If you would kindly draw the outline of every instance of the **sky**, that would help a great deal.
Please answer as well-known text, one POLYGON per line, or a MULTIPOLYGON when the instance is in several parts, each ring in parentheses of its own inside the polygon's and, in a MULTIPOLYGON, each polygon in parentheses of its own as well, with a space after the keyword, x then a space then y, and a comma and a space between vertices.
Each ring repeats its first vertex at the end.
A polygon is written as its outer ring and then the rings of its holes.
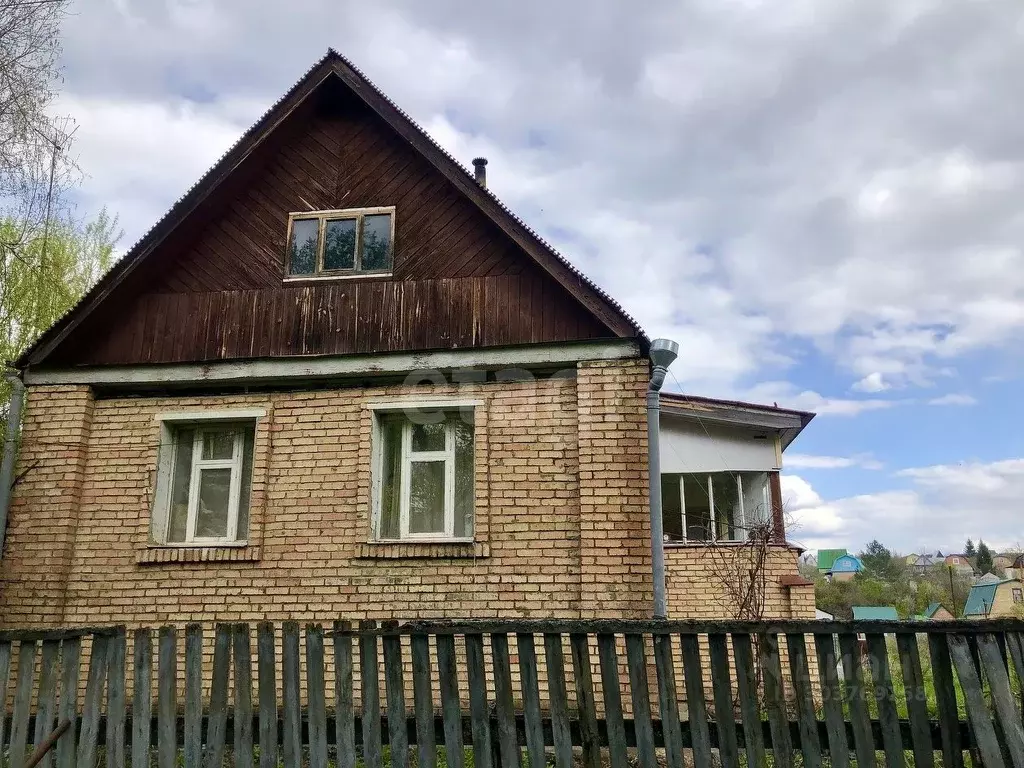
POLYGON ((1017 0, 829 0, 648 0, 642 8, 615 0, 490 2, 445 0, 362 3, 320 0, 79 0, 65 23, 63 90, 57 108, 78 122, 75 151, 86 178, 75 197, 80 215, 92 215, 104 205, 119 216, 126 250, 230 147, 243 131, 332 46, 345 55, 464 165, 479 154, 488 157, 488 186, 566 257, 618 300, 652 336, 676 339, 682 348, 667 385, 672 390, 813 410, 819 415, 786 453, 783 489, 792 540, 804 546, 862 548, 873 538, 902 553, 959 550, 968 536, 1001 549, 1024 544, 1024 408, 1018 395, 1024 372, 1024 109, 1024 6, 1017 0))

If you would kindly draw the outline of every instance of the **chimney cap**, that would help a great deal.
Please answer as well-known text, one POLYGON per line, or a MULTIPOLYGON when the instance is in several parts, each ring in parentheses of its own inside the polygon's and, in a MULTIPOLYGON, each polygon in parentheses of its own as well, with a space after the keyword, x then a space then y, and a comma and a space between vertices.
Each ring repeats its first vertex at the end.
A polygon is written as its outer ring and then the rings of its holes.
POLYGON ((480 168, 478 167, 487 166, 488 162, 487 158, 483 157, 477 157, 472 160, 472 163, 475 168, 480 168))

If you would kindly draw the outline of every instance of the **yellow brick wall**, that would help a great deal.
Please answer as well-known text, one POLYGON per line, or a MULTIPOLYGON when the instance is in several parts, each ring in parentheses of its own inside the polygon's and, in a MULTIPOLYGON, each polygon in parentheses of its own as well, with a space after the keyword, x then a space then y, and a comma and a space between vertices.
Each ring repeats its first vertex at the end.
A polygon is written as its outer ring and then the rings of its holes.
POLYGON ((653 602, 653 583, 651 577, 650 531, 645 394, 649 376, 646 364, 626 366, 611 362, 581 364, 578 377, 579 407, 579 458, 581 553, 581 618, 609 617, 650 618, 653 602))
POLYGON ((648 364, 638 361, 580 364, 576 377, 454 386, 360 388, 215 396, 95 398, 86 387, 32 387, 29 391, 19 469, 27 473, 15 492, 0 583, 0 624, 9 627, 120 622, 132 626, 203 621, 374 619, 433 617, 641 617, 649 615, 651 589, 648 545, 644 397, 648 364), (476 504, 477 557, 365 559, 369 523, 371 403, 414 396, 476 398, 476 504), (260 553, 256 562, 237 561, 241 553, 216 550, 202 557, 235 559, 215 562, 145 562, 167 554, 147 548, 156 473, 160 412, 264 408, 254 448, 250 551, 260 553))
MULTIPOLYGON (((669 619, 738 619, 736 596, 750 580, 739 575, 750 571, 752 547, 721 545, 713 548, 688 545, 666 547, 667 597, 669 619)), ((758 579, 764 591, 764 607, 760 619, 813 619, 815 615, 814 585, 787 587, 780 582, 783 577, 797 575, 797 550, 789 547, 771 545, 768 550, 764 566, 758 572, 764 575, 758 579)))

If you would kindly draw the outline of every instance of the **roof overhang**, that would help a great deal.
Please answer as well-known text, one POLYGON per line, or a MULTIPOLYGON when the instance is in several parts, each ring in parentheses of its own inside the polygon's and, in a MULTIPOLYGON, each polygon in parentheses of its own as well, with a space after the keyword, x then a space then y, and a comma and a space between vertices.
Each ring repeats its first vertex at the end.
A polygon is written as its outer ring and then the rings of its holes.
POLYGON ((660 399, 662 413, 677 417, 733 428, 764 430, 778 434, 784 451, 814 417, 814 413, 756 404, 662 392, 660 399))

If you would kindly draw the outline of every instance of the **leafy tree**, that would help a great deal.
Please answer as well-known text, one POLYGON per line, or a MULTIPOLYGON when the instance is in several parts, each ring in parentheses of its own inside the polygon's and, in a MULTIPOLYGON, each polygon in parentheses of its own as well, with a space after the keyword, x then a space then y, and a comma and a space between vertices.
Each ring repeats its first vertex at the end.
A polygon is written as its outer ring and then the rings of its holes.
MULTIPOLYGON (((13 360, 45 330, 70 309, 110 266, 115 245, 120 237, 117 219, 103 210, 96 219, 81 226, 69 221, 54 222, 24 238, 24 223, 11 220, 0 221, 0 362, 13 360)), ((0 441, 4 438, 10 398, 10 384, 5 375, 0 380, 0 441)))
POLYGON ((977 555, 977 551, 973 542, 972 539, 968 538, 964 547, 964 553, 967 557, 972 558, 977 555))
POLYGON ((859 556, 864 566, 865 576, 877 577, 890 582, 898 580, 906 571, 906 561, 902 558, 894 558, 890 550, 874 539, 859 556))
POLYGON ((993 556, 989 548, 983 540, 979 540, 977 552, 976 568, 983 574, 988 573, 992 570, 994 565, 993 560, 993 556))

